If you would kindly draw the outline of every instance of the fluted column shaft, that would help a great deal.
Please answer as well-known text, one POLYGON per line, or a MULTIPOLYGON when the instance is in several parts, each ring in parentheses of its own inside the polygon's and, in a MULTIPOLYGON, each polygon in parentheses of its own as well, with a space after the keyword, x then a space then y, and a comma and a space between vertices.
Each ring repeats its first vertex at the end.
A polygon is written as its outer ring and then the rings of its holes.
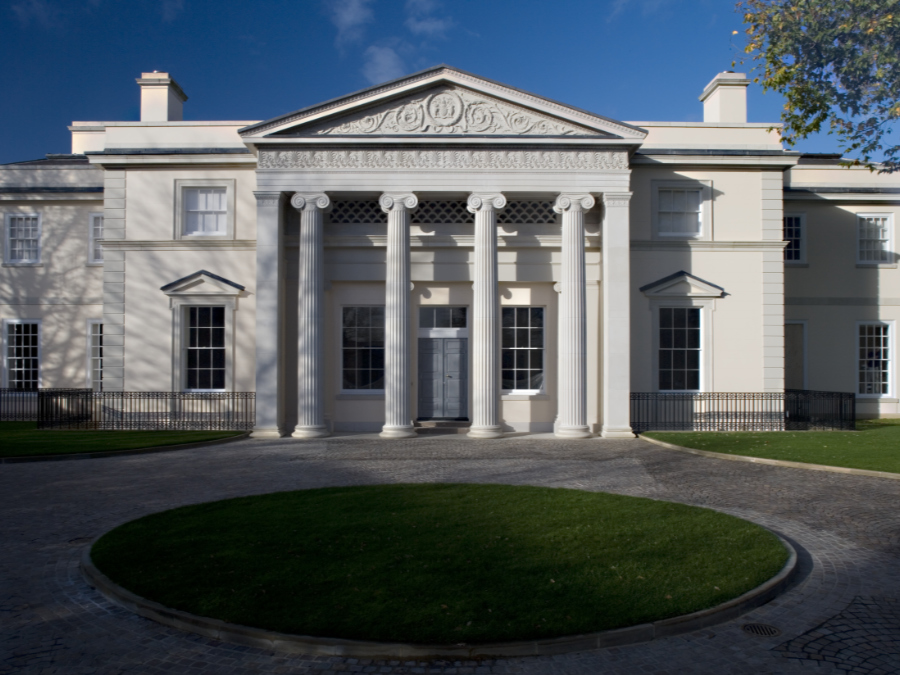
POLYGON ((590 437, 591 433, 587 423, 587 384, 586 353, 587 332, 586 311, 586 278, 584 244, 584 213, 595 205, 595 199, 589 194, 560 194, 553 209, 562 215, 562 249, 560 279, 558 358, 558 420, 556 435, 561 437, 578 438, 590 437))
POLYGON ((605 438, 626 438, 634 436, 630 424, 630 369, 631 365, 630 316, 630 192, 620 193, 604 193, 604 215, 602 227, 602 324, 603 328, 602 353, 602 405, 603 417, 601 435, 605 438))
POLYGON ((311 194, 295 193, 291 200, 292 206, 300 211, 298 321, 298 414, 297 425, 292 436, 299 438, 314 438, 328 435, 324 412, 324 295, 323 212, 331 205, 328 196, 321 193, 311 194))
POLYGON ((283 308, 283 264, 282 252, 283 230, 283 205, 281 192, 255 192, 257 203, 257 229, 256 328, 256 423, 251 437, 276 438, 280 436, 284 428, 282 353, 283 346, 280 342, 283 308))
POLYGON ((507 205, 503 194, 486 194, 474 193, 468 198, 467 209, 475 215, 473 308, 471 326, 471 334, 473 413, 469 436, 475 438, 497 438, 503 435, 500 419, 500 319, 498 273, 496 213, 507 205))
POLYGON ((380 436, 387 438, 404 438, 416 436, 411 419, 409 396, 410 388, 410 328, 409 324, 410 302, 410 244, 409 229, 410 211, 418 205, 418 198, 412 193, 396 194, 385 193, 380 197, 380 207, 388 214, 387 239, 385 306, 385 422, 380 436))

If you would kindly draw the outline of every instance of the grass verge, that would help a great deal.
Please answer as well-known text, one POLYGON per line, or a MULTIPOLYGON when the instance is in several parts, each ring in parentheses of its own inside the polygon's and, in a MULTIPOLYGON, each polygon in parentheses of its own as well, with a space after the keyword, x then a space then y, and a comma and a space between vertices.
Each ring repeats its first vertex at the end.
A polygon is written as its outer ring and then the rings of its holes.
POLYGON ((0 427, 0 457, 10 457, 88 453, 156 447, 230 438, 244 432, 224 431, 92 431, 70 430, 37 430, 35 422, 1 422, 0 427))
POLYGON ((648 432, 643 435, 676 445, 713 452, 859 469, 900 473, 900 420, 896 419, 857 420, 857 431, 755 432, 648 432))
POLYGON ((185 507, 148 516, 126 524, 103 536, 92 548, 93 563, 112 580, 139 595, 177 609, 238 624, 295 634, 352 639, 436 644, 477 643, 556 637, 628 626, 708 608, 745 593, 775 575, 788 559, 787 551, 772 533, 747 521, 702 508, 626 496, 561 489, 498 485, 427 484, 331 488, 271 494, 185 507))

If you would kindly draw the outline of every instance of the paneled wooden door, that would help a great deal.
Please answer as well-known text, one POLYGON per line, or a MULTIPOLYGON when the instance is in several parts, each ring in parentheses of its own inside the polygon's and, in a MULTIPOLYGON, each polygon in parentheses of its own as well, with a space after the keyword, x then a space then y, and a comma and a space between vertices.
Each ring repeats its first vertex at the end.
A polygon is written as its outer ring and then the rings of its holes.
POLYGON ((424 420, 468 420, 467 397, 467 338, 419 338, 418 377, 418 418, 424 420))

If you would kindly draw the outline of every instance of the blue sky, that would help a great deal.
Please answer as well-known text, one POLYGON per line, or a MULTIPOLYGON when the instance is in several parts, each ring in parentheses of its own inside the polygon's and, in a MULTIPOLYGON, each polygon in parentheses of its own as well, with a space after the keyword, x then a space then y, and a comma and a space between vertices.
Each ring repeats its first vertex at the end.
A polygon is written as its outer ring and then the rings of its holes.
MULTIPOLYGON (((0 4, 0 86, 5 95, 0 106, 0 164, 71 150, 67 125, 74 120, 129 121, 139 118, 139 90, 134 80, 144 71, 169 71, 188 94, 185 119, 262 120, 440 63, 444 63, 622 121, 702 121, 699 93, 717 72, 729 70, 743 43, 743 26, 730 0, 364 0, 4 0, 0 4)), ((749 91, 749 121, 776 122, 780 114, 781 98, 753 84, 749 91)), ((799 149, 817 152, 837 151, 831 136, 805 142, 799 149)))

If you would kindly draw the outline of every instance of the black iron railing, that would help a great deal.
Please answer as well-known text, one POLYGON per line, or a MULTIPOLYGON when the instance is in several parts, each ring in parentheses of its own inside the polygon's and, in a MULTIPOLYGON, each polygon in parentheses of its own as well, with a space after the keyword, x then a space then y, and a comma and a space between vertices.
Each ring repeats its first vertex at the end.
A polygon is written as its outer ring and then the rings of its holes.
POLYGON ((0 388, 0 421, 36 421, 38 413, 38 389, 0 388))
POLYGON ((43 389, 38 391, 38 428, 116 430, 250 430, 255 426, 255 392, 98 392, 87 389, 79 390, 61 390, 43 389))
POLYGON ((841 392, 817 392, 801 390, 789 390, 782 392, 748 393, 743 392, 695 393, 631 392, 631 422, 634 433, 654 430, 659 431, 768 431, 824 429, 855 430, 855 395, 841 392))

